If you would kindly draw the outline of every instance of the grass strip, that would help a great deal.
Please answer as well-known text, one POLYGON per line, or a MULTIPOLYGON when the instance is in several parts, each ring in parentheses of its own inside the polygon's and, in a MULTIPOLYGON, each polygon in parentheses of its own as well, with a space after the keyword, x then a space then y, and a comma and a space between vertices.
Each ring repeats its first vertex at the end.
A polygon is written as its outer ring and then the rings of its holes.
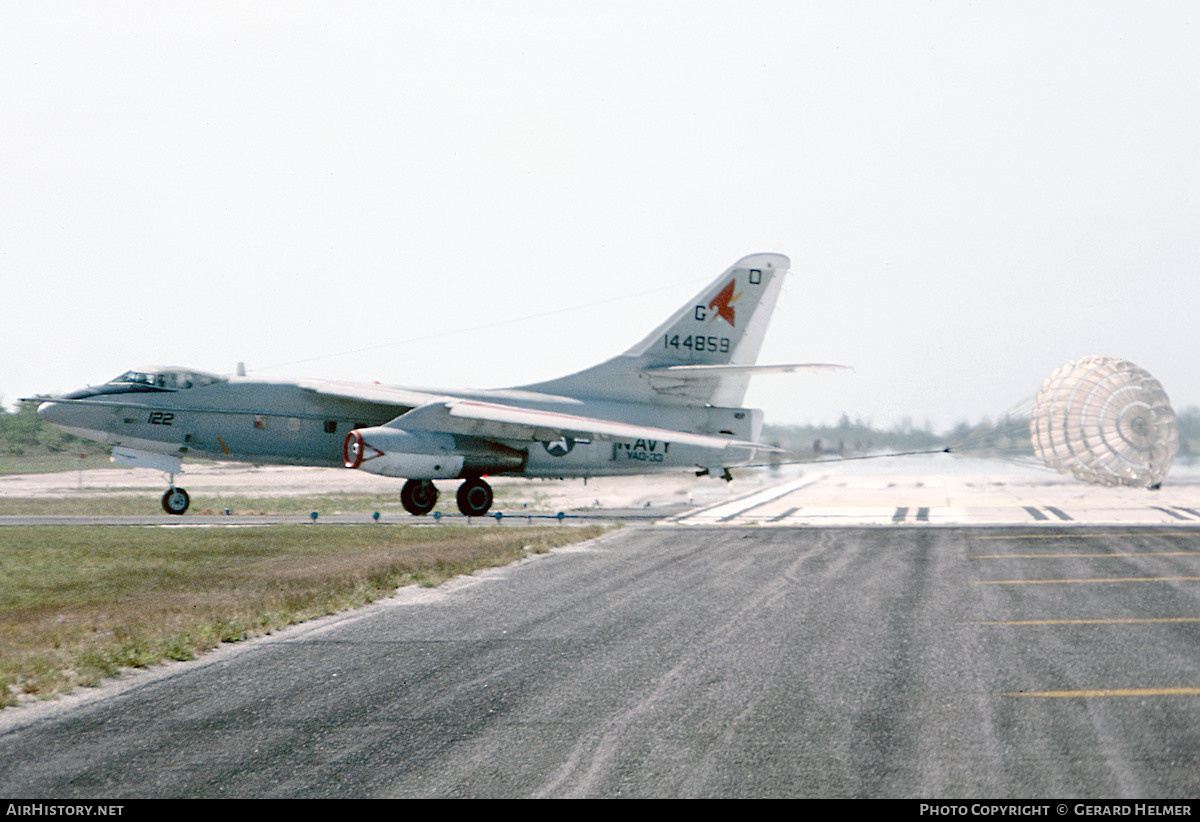
MULTIPOLYGON (((189 515, 223 514, 227 510, 236 515, 275 515, 306 514, 316 509, 323 515, 338 513, 369 513, 374 511, 405 513, 397 497, 393 500, 383 499, 377 494, 340 494, 293 496, 262 496, 238 494, 203 493, 192 495, 189 515)), ((163 514, 159 499, 165 487, 137 492, 55 497, 16 497, 0 498, 0 516, 155 516, 163 514)), ((439 506, 440 511, 457 513, 451 494, 449 507, 439 506)))
MULTIPOLYGON (((376 493, 282 494, 273 495, 198 491, 191 496, 189 515, 230 513, 236 515, 277 515, 306 514, 315 510, 324 515, 338 513, 370 513, 375 511, 405 514, 397 494, 383 495, 376 493)), ((0 496, 0 516, 154 516, 163 514, 159 501, 165 485, 151 481, 142 489, 35 497, 0 496)), ((543 497, 536 486, 519 485, 494 488, 495 500, 493 509, 516 514, 527 505, 538 505, 543 497)), ((458 514, 454 493, 443 493, 435 510, 448 514, 458 514)))
POLYGON ((0 708, 26 697, 46 697, 97 684, 127 667, 145 667, 162 661, 190 659, 220 644, 264 634, 310 619, 366 604, 410 583, 432 587, 450 578, 600 535, 605 527, 384 526, 283 526, 243 528, 63 527, 6 527, 0 530, 0 708))

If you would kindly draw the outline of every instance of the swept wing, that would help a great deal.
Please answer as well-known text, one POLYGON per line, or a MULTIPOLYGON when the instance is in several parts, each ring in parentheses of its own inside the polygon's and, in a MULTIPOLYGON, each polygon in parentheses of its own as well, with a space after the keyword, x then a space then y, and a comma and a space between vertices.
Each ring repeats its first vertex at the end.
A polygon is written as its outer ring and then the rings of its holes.
POLYGON ((641 439, 652 439, 705 448, 721 449, 731 446, 760 449, 777 450, 770 446, 718 436, 692 433, 549 411, 471 400, 451 399, 427 404, 400 416, 385 426, 411 431, 458 434, 500 440, 550 441, 565 437, 606 441, 633 441, 641 439))

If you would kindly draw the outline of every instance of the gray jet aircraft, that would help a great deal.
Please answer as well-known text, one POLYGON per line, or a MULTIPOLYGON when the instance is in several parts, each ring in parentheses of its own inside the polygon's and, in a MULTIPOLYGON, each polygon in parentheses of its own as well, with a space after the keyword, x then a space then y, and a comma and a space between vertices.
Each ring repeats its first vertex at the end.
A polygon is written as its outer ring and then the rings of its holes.
POLYGON ((751 375, 839 367, 815 364, 755 365, 790 260, 781 254, 755 254, 738 261, 645 338, 619 356, 575 374, 531 385, 495 390, 430 390, 322 380, 272 380, 218 375, 176 366, 131 370, 108 382, 44 401, 38 408, 39 416, 73 434, 112 444, 115 462, 157 469, 170 477, 161 505, 169 514, 183 514, 189 506, 188 492, 174 484, 185 456, 285 464, 346 467, 406 480, 399 495, 404 508, 416 516, 432 511, 439 494, 433 480, 463 479, 457 493, 458 508, 467 516, 482 516, 491 508, 493 493, 485 477, 495 475, 562 478, 688 470, 730 480, 729 468, 750 463, 761 449, 762 411, 740 407, 751 375))

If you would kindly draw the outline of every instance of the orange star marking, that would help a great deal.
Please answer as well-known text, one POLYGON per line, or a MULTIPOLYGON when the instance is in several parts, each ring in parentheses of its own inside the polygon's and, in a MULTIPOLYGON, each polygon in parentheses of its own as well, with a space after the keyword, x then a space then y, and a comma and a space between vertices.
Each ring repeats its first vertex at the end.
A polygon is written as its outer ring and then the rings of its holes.
POLYGON ((736 278, 728 283, 708 305, 709 310, 715 308, 717 312, 713 317, 709 324, 716 320, 717 316, 724 318, 731 326, 735 326, 735 311, 732 305, 741 297, 743 292, 734 293, 736 278))

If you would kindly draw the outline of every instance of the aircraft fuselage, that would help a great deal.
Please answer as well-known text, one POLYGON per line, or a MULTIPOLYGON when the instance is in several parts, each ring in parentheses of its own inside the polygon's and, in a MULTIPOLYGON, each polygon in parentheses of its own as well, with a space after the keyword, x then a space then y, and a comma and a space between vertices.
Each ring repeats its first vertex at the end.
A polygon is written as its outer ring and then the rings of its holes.
MULTIPOLYGON (((123 392, 113 383, 68 394, 69 402, 44 401, 37 412, 44 419, 76 435, 118 446, 168 456, 314 466, 344 466, 344 442, 349 431, 382 426, 398 417, 397 406, 319 395, 287 381, 230 377, 222 382, 197 388, 123 392)), ((664 437, 642 437, 620 442, 558 436, 541 440, 497 440, 450 434, 456 448, 483 457, 504 448, 507 459, 476 462, 483 467, 466 473, 518 475, 532 477, 573 477, 649 473, 707 466, 707 449, 675 443, 664 437)), ((578 414, 585 410, 588 416, 668 429, 727 431, 749 441, 754 435, 751 409, 672 408, 626 403, 586 402, 523 392, 489 391, 453 391, 454 398, 502 403, 519 400, 520 406, 562 414, 578 414)))

